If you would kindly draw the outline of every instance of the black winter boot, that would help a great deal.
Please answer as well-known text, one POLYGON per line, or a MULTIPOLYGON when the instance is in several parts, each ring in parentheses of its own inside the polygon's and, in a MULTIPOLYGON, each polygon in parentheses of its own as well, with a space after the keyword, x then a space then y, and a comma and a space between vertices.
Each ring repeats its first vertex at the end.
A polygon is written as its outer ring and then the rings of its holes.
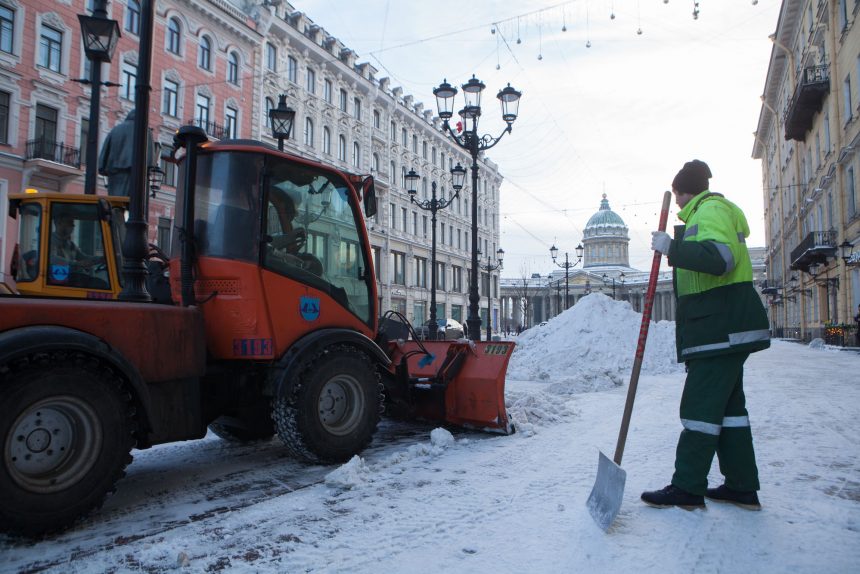
POLYGON ((693 510, 699 508, 704 509, 705 505, 703 496, 691 494, 671 484, 661 490, 645 492, 641 495, 641 500, 650 506, 660 508, 665 508, 673 506, 677 506, 686 510, 693 510))
POLYGON ((762 508, 757 495, 755 491, 746 492, 736 491, 729 488, 724 484, 716 488, 708 488, 705 496, 709 499, 720 502, 727 502, 749 510, 758 511, 762 508))

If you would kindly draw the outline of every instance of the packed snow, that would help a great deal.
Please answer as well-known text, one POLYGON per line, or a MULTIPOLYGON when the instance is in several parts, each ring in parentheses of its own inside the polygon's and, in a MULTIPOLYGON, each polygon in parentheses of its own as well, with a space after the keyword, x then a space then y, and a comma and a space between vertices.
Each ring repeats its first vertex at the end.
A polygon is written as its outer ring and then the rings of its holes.
MULTIPOLYGON (((597 527, 584 505, 595 479, 599 452, 613 454, 641 319, 627 304, 595 293, 556 318, 519 336, 508 374, 506 399, 519 433, 503 436, 409 423, 384 422, 370 447, 343 466, 304 466, 288 458, 276 439, 250 445, 229 444, 210 435, 202 441, 164 445, 138 452, 118 490, 101 509, 71 531, 37 542, 0 537, 0 572, 214 572, 536 572, 758 572, 857 573, 860 562, 860 438, 856 429, 860 410, 860 353, 779 341, 747 360, 745 386, 762 485, 762 512, 751 512, 729 505, 709 503, 707 510, 653 509, 639 502, 640 492, 669 484, 680 425, 677 412, 684 378, 683 367, 675 363, 673 323, 651 324, 624 460, 627 479, 621 512, 608 533, 597 527)), ((716 460, 709 481, 720 484, 716 460)))

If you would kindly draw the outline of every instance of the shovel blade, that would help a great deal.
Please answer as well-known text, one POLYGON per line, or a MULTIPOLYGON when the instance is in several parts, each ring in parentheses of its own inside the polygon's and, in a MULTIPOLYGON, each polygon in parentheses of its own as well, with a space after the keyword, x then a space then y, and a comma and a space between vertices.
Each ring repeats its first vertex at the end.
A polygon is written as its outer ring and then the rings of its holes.
POLYGON ((587 506, 592 517, 599 526, 605 531, 609 529, 619 512, 621 507, 627 472, 600 451, 598 470, 596 480, 591 493, 587 501, 587 506))

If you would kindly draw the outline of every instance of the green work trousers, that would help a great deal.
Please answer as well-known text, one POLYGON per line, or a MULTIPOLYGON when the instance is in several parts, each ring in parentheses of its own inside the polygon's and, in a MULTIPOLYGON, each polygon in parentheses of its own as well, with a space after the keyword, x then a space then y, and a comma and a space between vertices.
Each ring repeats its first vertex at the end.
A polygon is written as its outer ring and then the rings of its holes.
POLYGON ((707 477, 716 452, 727 488, 741 492, 757 491, 760 487, 743 387, 743 365, 749 353, 737 353, 687 361, 688 372, 680 406, 680 415, 684 428, 679 438, 676 454, 675 471, 672 480, 673 485, 693 494, 704 495, 708 486, 707 477))

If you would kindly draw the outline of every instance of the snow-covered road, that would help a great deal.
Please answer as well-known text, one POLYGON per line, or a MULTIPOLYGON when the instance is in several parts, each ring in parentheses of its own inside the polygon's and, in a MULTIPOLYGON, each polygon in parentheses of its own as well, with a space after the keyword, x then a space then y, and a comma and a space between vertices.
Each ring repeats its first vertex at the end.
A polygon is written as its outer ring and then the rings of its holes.
MULTIPOLYGON (((763 512, 751 512, 727 505, 709 504, 707 511, 656 510, 637 500, 642 490, 662 487, 670 481, 679 426, 677 414, 684 373, 676 369, 655 368, 641 377, 624 459, 627 481, 622 511, 608 534, 596 527, 584 505, 596 475, 598 452, 613 453, 627 388, 613 385, 615 362, 589 374, 609 382, 587 386, 603 390, 584 393, 546 377, 538 381, 509 380, 507 397, 524 430, 509 437, 446 430, 415 424, 385 423, 370 449, 343 467, 304 466, 287 459, 277 440, 251 446, 229 444, 212 437, 193 443, 166 445, 135 453, 135 462, 106 506, 72 531, 37 543, 0 537, 0 571, 99 572, 406 572, 661 572, 857 572, 860 556, 860 355, 776 341, 770 350, 753 355, 747 363, 746 389, 762 485, 763 512)), ((524 373, 533 353, 551 354, 571 341, 545 336, 537 346, 524 335, 514 371, 524 373)), ((632 357, 632 349, 613 338, 589 343, 614 345, 618 365, 632 357)), ((600 301, 589 313, 606 315, 606 307, 622 303, 600 301)), ((591 319, 586 305, 567 329, 591 319)), ((721 480, 715 465, 711 478, 714 485, 721 480)))

